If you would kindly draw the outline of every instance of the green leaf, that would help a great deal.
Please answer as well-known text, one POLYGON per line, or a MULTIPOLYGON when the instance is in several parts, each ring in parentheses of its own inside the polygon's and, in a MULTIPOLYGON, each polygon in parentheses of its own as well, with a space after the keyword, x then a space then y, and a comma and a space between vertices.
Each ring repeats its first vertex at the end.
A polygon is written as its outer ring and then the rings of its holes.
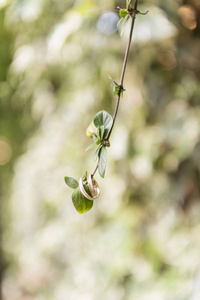
POLYGON ((109 79, 111 82, 112 84, 114 82, 113 78, 110 76, 109 75, 109 79))
POLYGON ((129 6, 131 2, 131 0, 127 0, 126 3, 126 9, 129 10, 129 6))
POLYGON ((119 95, 120 91, 120 87, 115 85, 114 94, 115 95, 119 95))
POLYGON ((100 145, 101 143, 101 141, 99 139, 96 143, 96 145, 100 145))
POLYGON ((124 20, 123 29, 122 27, 121 35, 123 35, 126 25, 126 23, 127 23, 129 19, 129 15, 128 15, 122 20, 124 20))
MULTIPOLYGON (((79 188, 75 189, 72 195, 72 199, 74 206, 79 213, 82 214, 88 211, 92 208, 93 204, 93 201, 89 200, 83 196, 79 188)), ((88 186, 85 185, 84 187, 86 191, 90 196, 91 194, 89 190, 88 186)))
POLYGON ((126 17, 128 13, 125 9, 121 9, 119 12, 120 17, 122 18, 126 17))
POLYGON ((78 180, 73 179, 75 178, 69 177, 66 176, 64 179, 66 184, 71 188, 76 189, 79 185, 77 181, 78 180))
POLYGON ((99 137, 100 141, 103 141, 104 133, 104 126, 103 125, 99 127, 99 137))
POLYGON ((94 162, 95 160, 96 162, 100 149, 104 146, 100 145, 99 146, 95 152, 94 158, 94 162))
POLYGON ((83 181, 88 179, 87 178, 88 173, 86 169, 84 176, 83 181))
POLYGON ((114 91, 114 95, 119 95, 121 93, 121 95, 123 98, 123 92, 126 90, 123 88, 121 88, 121 92, 120 91, 120 86, 116 85, 115 84, 114 91))
POLYGON ((112 116, 107 112, 103 110, 99 112, 95 115, 95 116, 93 121, 95 126, 98 128, 99 127, 104 126, 104 130, 103 139, 106 139, 112 126, 113 120, 112 116))
POLYGON ((95 133, 96 135, 96 128, 93 123, 92 121, 91 124, 87 127, 86 134, 88 137, 92 138, 95 133))
POLYGON ((95 143, 99 140, 98 139, 97 136, 93 135, 93 139, 95 143))
POLYGON ((124 18, 120 18, 120 19, 117 24, 117 26, 118 28, 121 23, 123 19, 124 18))
POLYGON ((105 174, 106 166, 107 158, 107 154, 106 147, 102 147, 99 152, 98 154, 99 158, 98 165, 98 170, 101 177, 104 178, 105 174))
POLYGON ((92 148, 97 144, 95 143, 90 144, 88 147, 87 147, 85 151, 87 151, 92 148))

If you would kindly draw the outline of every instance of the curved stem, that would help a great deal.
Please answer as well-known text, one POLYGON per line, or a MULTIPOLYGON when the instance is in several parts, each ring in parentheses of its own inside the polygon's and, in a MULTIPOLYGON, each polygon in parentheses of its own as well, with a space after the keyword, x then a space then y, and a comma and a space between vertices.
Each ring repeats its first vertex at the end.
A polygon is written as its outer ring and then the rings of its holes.
MULTIPOLYGON (((109 141, 109 139, 113 129, 117 115, 120 101, 121 97, 122 87, 123 89, 123 84, 125 73, 127 63, 129 54, 132 37, 134 27, 135 19, 137 12, 137 8, 138 0, 136 0, 135 3, 134 7, 134 11, 131 17, 132 17, 132 20, 130 32, 129 39, 125 54, 124 59, 121 75, 120 82, 119 87, 120 85, 120 89, 116 104, 113 116, 113 121, 112 126, 110 130, 109 134, 106 140, 109 141)), ((94 171, 92 174, 92 176, 94 176, 98 168, 98 162, 96 167, 94 171)))
POLYGON ((97 164, 94 171, 93 170, 92 176, 92 178, 95 174, 98 168, 98 162, 97 164))

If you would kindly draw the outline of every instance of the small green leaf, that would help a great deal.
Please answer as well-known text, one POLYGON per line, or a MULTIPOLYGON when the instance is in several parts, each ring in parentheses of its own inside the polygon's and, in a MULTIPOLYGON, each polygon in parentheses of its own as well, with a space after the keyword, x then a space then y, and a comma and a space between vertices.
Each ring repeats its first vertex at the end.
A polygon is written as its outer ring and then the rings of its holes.
POLYGON ((123 19, 124 18, 120 18, 120 19, 117 24, 117 26, 118 28, 121 23, 123 19))
MULTIPOLYGON (((75 189, 72 195, 72 199, 74 206, 79 213, 82 214, 88 211, 92 208, 93 204, 93 201, 89 200, 83 196, 79 188, 75 189)), ((86 191, 90 196, 91 194, 89 190, 88 186, 85 185, 84 187, 86 191)))
POLYGON ((109 75, 109 79, 111 82, 112 84, 114 82, 113 78, 110 76, 109 75))
POLYGON ((96 128, 93 123, 92 121, 91 123, 88 127, 86 131, 86 135, 91 138, 92 138, 95 133, 96 135, 96 128))
POLYGON ((88 173, 86 169, 84 176, 83 181, 88 179, 87 178, 88 173))
POLYGON ((96 145, 100 145, 101 143, 101 141, 99 139, 96 143, 96 145))
POLYGON ((93 139, 95 143, 99 140, 98 139, 97 136, 93 135, 93 139))
POLYGON ((126 0, 126 9, 129 10, 129 6, 131 2, 131 0, 126 0))
POLYGON ((73 179, 75 178, 69 177, 66 176, 64 179, 66 184, 71 188, 76 189, 79 185, 77 181, 78 180, 73 179))
POLYGON ((120 87, 115 85, 114 94, 115 95, 119 95, 120 91, 120 87))
POLYGON ((100 132, 100 127, 98 127, 97 130, 98 143, 96 141, 96 144, 99 144, 101 143, 100 132))
POLYGON ((123 35, 126 25, 126 23, 127 23, 129 19, 129 15, 128 15, 122 20, 124 20, 123 29, 122 27, 121 35, 123 35))
POLYGON ((99 146, 95 152, 94 158, 94 162, 95 160, 96 162, 100 149, 104 146, 100 145, 99 146))
POLYGON ((95 143, 93 143, 87 147, 85 151, 87 151, 92 148, 97 144, 95 143))
POLYGON ((99 127, 99 137, 101 141, 103 141, 104 133, 104 126, 103 125, 99 127))
POLYGON ((120 17, 122 18, 126 17, 128 13, 125 9, 121 9, 119 12, 120 17))
POLYGON ((98 170, 101 177, 104 178, 105 174, 106 166, 107 158, 107 154, 106 147, 102 147, 99 152, 98 154, 99 158, 98 165, 98 170))
POLYGON ((99 112, 95 115, 94 120, 93 119, 94 124, 97 128, 102 126, 102 125, 104 126, 104 130, 103 139, 106 139, 112 126, 113 120, 112 116, 107 112, 103 110, 99 112))

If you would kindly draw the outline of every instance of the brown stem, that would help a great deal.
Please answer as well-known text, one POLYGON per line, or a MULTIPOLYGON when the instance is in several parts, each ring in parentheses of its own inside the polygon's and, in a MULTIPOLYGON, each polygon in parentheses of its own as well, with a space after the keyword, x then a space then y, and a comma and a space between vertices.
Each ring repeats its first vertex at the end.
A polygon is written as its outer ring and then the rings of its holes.
POLYGON ((94 176, 98 168, 98 162, 97 164, 93 173, 92 174, 92 178, 94 176))
POLYGON ((112 126, 110 130, 109 134, 107 138, 108 141, 109 139, 111 134, 114 126, 118 111, 120 101, 121 97, 121 92, 122 90, 125 73, 127 63, 128 59, 129 52, 132 38, 133 31, 135 20, 136 13, 137 9, 137 0, 136 0, 134 10, 134 12, 132 16, 132 20, 131 27, 128 44, 126 50, 123 64, 120 81, 120 84, 119 84, 121 88, 118 96, 117 100, 113 117, 113 121, 112 126))
MULTIPOLYGON (((135 1, 134 10, 132 16, 132 20, 130 32, 129 39, 125 54, 124 59, 121 75, 120 82, 119 87, 120 85, 120 89, 116 104, 113 116, 113 122, 108 136, 106 140, 109 141, 109 139, 113 129, 117 115, 120 101, 122 89, 123 88, 123 84, 125 73, 128 57, 129 54, 132 37, 134 27, 135 19, 137 12, 137 8, 138 0, 135 1)), ((98 168, 98 162, 97 165, 93 173, 92 172, 92 176, 94 176, 98 168)))

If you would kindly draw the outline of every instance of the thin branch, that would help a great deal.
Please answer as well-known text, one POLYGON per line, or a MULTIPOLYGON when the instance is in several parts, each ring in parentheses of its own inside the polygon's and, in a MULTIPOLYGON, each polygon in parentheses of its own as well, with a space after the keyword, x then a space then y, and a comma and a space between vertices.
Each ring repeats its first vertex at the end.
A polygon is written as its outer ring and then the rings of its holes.
MULTIPOLYGON (((120 82, 119 87, 120 85, 120 90, 118 96, 115 108, 113 116, 113 121, 112 126, 110 130, 109 134, 106 140, 109 141, 109 139, 113 129, 117 115, 120 101, 121 97, 121 93, 123 89, 123 84, 125 73, 127 63, 129 54, 132 37, 134 27, 135 19, 137 12, 137 8, 138 0, 135 1, 134 10, 132 16, 132 20, 130 32, 129 39, 125 54, 124 59, 121 75, 120 82)), ((97 165, 93 173, 92 174, 93 177, 98 168, 98 162, 97 165)))
POLYGON ((98 162, 97 164, 93 173, 92 174, 92 178, 94 176, 98 168, 98 162))
MULTIPOLYGON (((137 9, 137 0, 136 0, 135 5, 135 9, 134 7, 135 12, 133 13, 131 27, 128 44, 126 50, 123 64, 120 81, 120 85, 121 89, 123 87, 123 83, 125 74, 126 67, 128 59, 132 37, 135 20, 136 13, 137 9)), ((114 126, 118 111, 120 101, 121 97, 121 90, 120 90, 116 104, 116 105, 113 117, 113 123, 108 136, 107 139, 108 141, 109 139, 111 134, 114 126)))

